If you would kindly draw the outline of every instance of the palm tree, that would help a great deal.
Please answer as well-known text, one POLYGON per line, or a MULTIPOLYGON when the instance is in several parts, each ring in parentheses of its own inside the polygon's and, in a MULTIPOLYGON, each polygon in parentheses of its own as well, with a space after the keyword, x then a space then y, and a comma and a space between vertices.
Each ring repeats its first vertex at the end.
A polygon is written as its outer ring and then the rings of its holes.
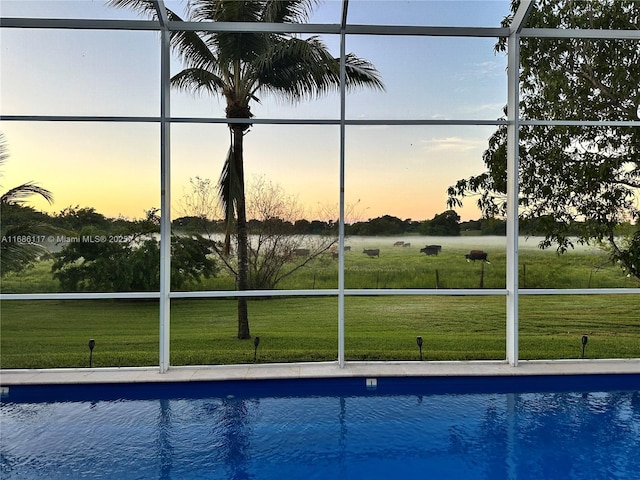
MULTIPOLYGON (((52 227, 41 222, 33 221, 7 222, 8 211, 11 207, 20 206, 30 197, 34 195, 39 195, 49 202, 53 203, 53 196, 51 192, 39 186, 33 182, 28 182, 8 190, 0 196, 0 209, 3 219, 0 229, 2 240, 0 244, 0 274, 3 275, 11 271, 18 271, 37 259, 42 254, 47 253, 46 248, 34 242, 35 237, 52 233, 52 227)), ((7 143, 4 134, 0 132, 0 166, 4 165, 9 157, 7 143)))
MULTIPOLYGON (((267 94, 294 103, 338 90, 340 85, 340 61, 331 55, 327 48, 317 36, 302 38, 293 34, 254 32, 205 32, 171 31, 171 44, 174 51, 183 61, 185 68, 170 79, 172 84, 179 89, 194 92, 202 91, 220 96, 226 101, 226 118, 248 119, 252 117, 251 102, 260 102, 258 95, 267 94)), ((228 126, 231 134, 230 147, 223 167, 218 186, 227 226, 224 253, 229 254, 231 232, 235 231, 237 242, 237 289, 248 290, 248 234, 245 203, 245 186, 243 162, 243 141, 250 124, 229 122, 228 126)), ((189 21, 230 22, 299 23, 307 21, 318 0, 190 0, 187 7, 189 21)), ((384 88, 377 71, 371 63, 349 53, 346 57, 346 88, 361 87, 384 88)), ((130 8, 141 14, 157 18, 157 13, 153 2, 138 0, 108 0, 112 6, 130 8)), ((238 339, 250 339, 246 298, 238 297, 238 339)), ((175 12, 167 10, 169 21, 183 21, 175 12)))

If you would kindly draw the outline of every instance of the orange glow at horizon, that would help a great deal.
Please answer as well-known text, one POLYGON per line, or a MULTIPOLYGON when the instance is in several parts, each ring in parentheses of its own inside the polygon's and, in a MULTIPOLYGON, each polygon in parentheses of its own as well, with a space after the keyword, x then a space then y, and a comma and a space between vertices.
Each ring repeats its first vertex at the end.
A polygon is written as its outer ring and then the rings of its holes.
MULTIPOLYGON (((50 205, 35 196, 28 202, 34 209, 56 214, 68 207, 89 207, 108 217, 143 218, 146 210, 161 207, 158 126, 151 124, 66 124, 37 122, 25 125, 9 124, 4 128, 10 156, 4 167, 0 182, 3 191, 31 180, 53 192, 55 203, 50 205)), ((345 178, 345 222, 352 223, 386 215, 417 221, 428 220, 449 209, 446 204, 446 187, 461 177, 476 173, 482 165, 476 160, 482 146, 480 141, 463 140, 457 137, 426 137, 421 129, 414 133, 425 138, 401 149, 388 150, 390 144, 399 140, 398 129, 350 131, 353 140, 347 147, 345 178)), ((286 195, 296 198, 307 219, 337 219, 339 199, 339 155, 335 128, 320 130, 310 127, 285 130, 297 134, 283 149, 281 143, 272 141, 284 130, 280 127, 261 129, 246 141, 245 164, 248 182, 253 176, 262 176, 282 188, 286 195)), ((172 129, 171 201, 172 219, 187 214, 179 209, 180 200, 189 189, 189 179, 195 177, 208 178, 215 186, 228 146, 228 133, 224 127, 194 126, 172 129)), ((473 199, 467 199, 463 208, 455 209, 464 221, 481 217, 473 199)))
MULTIPOLYGON (((135 175, 125 178, 113 172, 107 175, 101 175, 99 181, 101 185, 110 183, 119 185, 117 189, 97 189, 95 183, 79 187, 75 181, 50 175, 35 181, 38 185, 51 191, 54 197, 54 203, 50 205, 42 197, 34 196, 24 204, 52 215, 58 214, 67 207, 93 208, 99 213, 109 218, 123 217, 130 219, 143 218, 147 210, 160 207, 159 177, 155 183, 147 182, 143 188, 135 183, 135 175)), ((345 197, 345 222, 352 223, 388 215, 405 220, 424 221, 449 209, 446 205, 446 195, 440 194, 425 198, 418 202, 413 201, 407 202, 410 194, 399 196, 390 192, 386 195, 374 194, 364 194, 351 202, 351 196, 345 197)), ((338 218, 339 195, 336 188, 334 196, 325 189, 307 189, 302 193, 286 190, 286 194, 293 196, 304 209, 304 217, 309 220, 329 220, 338 218)), ((12 169, 2 176, 1 189, 2 193, 10 188, 34 179, 34 175, 28 175, 12 169)), ((172 206, 172 219, 185 215, 178 204, 183 193, 190 185, 174 187, 172 206)), ((476 219, 481 216, 473 203, 470 199, 464 207, 455 209, 463 221, 476 219)))

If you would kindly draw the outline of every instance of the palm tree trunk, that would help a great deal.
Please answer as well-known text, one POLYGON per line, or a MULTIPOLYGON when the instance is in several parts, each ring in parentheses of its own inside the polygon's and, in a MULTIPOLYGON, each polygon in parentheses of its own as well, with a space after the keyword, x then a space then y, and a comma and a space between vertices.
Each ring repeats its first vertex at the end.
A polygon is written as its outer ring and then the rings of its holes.
MULTIPOLYGON (((240 184, 241 192, 237 200, 237 217, 236 230, 238 245, 237 251, 238 265, 238 283, 237 287, 238 291, 248 290, 248 231, 247 227, 243 159, 243 126, 232 126, 233 138, 233 153, 236 170, 240 184)), ((249 327, 247 297, 238 297, 238 333, 237 335, 239 339, 247 339, 251 338, 249 327)))

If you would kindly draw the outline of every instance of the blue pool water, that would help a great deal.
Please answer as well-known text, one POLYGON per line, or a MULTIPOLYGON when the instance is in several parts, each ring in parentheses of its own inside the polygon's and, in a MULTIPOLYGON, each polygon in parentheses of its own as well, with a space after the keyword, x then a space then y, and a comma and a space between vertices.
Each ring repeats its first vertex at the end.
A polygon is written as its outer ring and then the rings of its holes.
POLYGON ((540 377, 522 379, 486 378, 450 378, 378 379, 374 388, 363 379, 193 383, 189 384, 21 387, 10 387, 1 404, 0 479, 276 479, 640 479, 640 375, 540 377))

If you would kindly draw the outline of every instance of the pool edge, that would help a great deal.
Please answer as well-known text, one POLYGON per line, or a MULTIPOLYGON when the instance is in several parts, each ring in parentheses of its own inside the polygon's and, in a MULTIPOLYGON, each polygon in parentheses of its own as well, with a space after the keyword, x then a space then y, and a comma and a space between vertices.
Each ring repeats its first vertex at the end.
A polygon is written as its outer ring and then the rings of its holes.
POLYGON ((640 374, 640 359, 578 360, 538 360, 520 361, 517 367, 510 366, 506 361, 434 362, 346 362, 344 368, 340 368, 337 362, 294 363, 278 364, 249 364, 198 366, 174 366, 165 373, 160 373, 158 367, 126 367, 66 369, 10 369, 0 370, 0 386, 5 387, 21 385, 54 385, 136 383, 149 383, 248 380, 316 378, 455 376, 513 376, 621 374, 640 374))

